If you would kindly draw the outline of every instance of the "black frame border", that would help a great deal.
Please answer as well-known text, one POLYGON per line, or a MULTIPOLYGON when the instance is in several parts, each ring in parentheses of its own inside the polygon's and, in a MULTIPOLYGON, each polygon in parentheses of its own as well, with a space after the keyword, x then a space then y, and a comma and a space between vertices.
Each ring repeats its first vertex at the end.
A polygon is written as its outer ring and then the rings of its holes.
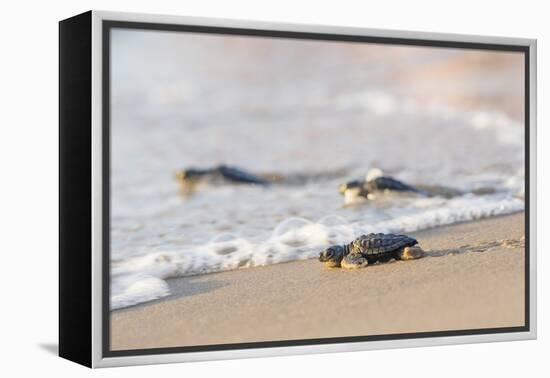
POLYGON ((524 332, 530 332, 530 172, 530 46, 494 43, 472 42, 464 42, 410 38, 384 37, 323 33, 224 27, 109 20, 102 20, 102 124, 103 138, 102 142, 103 180, 102 227, 103 231, 102 250, 102 313, 101 317, 102 345, 102 358, 217 351, 301 346, 395 340, 477 335, 524 332), (426 47, 484 50, 524 53, 524 75, 525 93, 524 97, 525 157, 525 269, 524 273, 525 289, 524 326, 477 329, 423 332, 395 334, 273 341, 266 341, 239 343, 124 350, 110 350, 110 149, 110 31, 116 28, 121 29, 230 35, 258 37, 379 44, 426 47))
POLYGON ((59 356, 88 367, 92 367, 92 270, 90 264, 92 253, 91 239, 92 235, 92 159, 92 101, 91 97, 92 77, 92 12, 88 11, 59 22, 59 197, 59 255, 58 267, 59 285, 58 289, 59 299, 58 339, 59 343, 59 356))

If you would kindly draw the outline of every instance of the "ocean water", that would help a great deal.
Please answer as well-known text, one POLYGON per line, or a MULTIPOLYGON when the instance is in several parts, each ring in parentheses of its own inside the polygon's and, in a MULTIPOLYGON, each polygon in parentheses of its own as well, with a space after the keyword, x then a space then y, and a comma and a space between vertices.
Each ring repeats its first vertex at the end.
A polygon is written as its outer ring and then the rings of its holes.
POLYGON ((170 295, 167 278, 247 268, 315 257, 326 246, 348 242, 360 234, 371 232, 408 232, 524 210, 524 134, 522 118, 522 60, 520 55, 462 50, 398 47, 274 39, 119 30, 113 33, 112 75, 111 238, 111 309, 118 309, 170 295), (174 172, 187 167, 209 167, 219 164, 234 165, 253 172, 278 172, 282 174, 339 173, 296 185, 206 187, 189 197, 181 195, 174 172), (361 205, 345 207, 337 188, 340 183, 364 177, 368 170, 375 167, 410 184, 443 185, 466 191, 491 187, 495 192, 485 195, 468 194, 452 198, 385 195, 361 205))

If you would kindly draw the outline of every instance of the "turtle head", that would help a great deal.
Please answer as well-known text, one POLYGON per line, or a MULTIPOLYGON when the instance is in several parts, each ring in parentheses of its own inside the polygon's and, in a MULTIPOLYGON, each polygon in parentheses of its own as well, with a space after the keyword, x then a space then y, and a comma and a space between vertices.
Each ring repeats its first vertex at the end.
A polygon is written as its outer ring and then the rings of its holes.
POLYGON ((344 196, 344 201, 345 205, 352 205, 363 201, 369 198, 369 193, 365 186, 365 182, 356 180, 339 185, 339 190, 340 194, 344 196))
POLYGON ((175 176, 180 185, 180 189, 182 193, 187 196, 193 193, 196 189, 197 185, 201 183, 203 178, 205 177, 208 172, 205 170, 195 169, 191 168, 178 171, 175 176))
POLYGON ((319 261, 323 262, 329 267, 339 267, 344 255, 345 250, 343 246, 338 245, 334 245, 326 249, 320 253, 319 257, 319 261))
POLYGON ((360 191, 363 189, 363 182, 362 182, 358 180, 354 180, 346 183, 344 183, 339 186, 339 190, 340 194, 345 195, 346 192, 355 190, 360 191))
POLYGON ((187 169, 181 170, 176 173, 176 179, 181 182, 193 182, 198 180, 202 177, 207 173, 209 173, 205 170, 197 169, 190 168, 192 169, 187 169))

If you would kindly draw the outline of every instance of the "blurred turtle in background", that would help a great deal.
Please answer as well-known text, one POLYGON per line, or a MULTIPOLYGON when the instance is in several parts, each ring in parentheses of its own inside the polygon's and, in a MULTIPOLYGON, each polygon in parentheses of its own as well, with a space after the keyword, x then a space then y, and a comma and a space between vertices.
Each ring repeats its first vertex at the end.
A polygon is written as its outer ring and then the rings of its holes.
POLYGON ((481 187, 466 191, 441 185, 411 185, 387 175, 386 176, 379 168, 374 168, 369 171, 364 180, 355 180, 339 185, 339 191, 344 197, 344 205, 351 205, 364 202, 367 200, 373 200, 381 194, 388 193, 405 193, 429 197, 435 197, 452 198, 466 194, 481 195, 487 195, 496 193, 496 189, 489 187, 481 187))
POLYGON ((199 168, 191 168, 182 170, 176 173, 176 178, 178 181, 182 190, 186 194, 191 194, 201 185, 243 184, 264 186, 269 185, 271 181, 267 178, 264 178, 241 169, 224 165, 220 165, 215 167, 203 169, 199 168))
POLYGON ((347 173, 346 168, 318 172, 292 173, 283 174, 272 172, 253 173, 243 169, 232 166, 222 165, 211 168, 198 168, 192 167, 176 172, 176 178, 180 185, 181 190, 183 194, 188 195, 193 193, 203 186, 240 185, 251 185, 267 187, 273 184, 293 186, 301 186, 313 182, 319 182, 344 177, 347 173))
POLYGON ((418 194, 424 196, 428 196, 427 192, 411 185, 405 183, 390 176, 385 176, 379 168, 370 169, 364 180, 355 180, 339 185, 339 191, 344 197, 344 201, 346 205, 352 204, 358 202, 375 199, 377 195, 383 192, 405 192, 418 194))

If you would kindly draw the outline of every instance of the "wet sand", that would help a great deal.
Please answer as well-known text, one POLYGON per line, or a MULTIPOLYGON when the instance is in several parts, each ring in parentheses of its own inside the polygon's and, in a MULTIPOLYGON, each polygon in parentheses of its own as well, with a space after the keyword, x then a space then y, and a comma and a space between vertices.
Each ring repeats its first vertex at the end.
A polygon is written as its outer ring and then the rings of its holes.
POLYGON ((172 297, 116 311, 111 314, 111 349, 116 350, 315 338, 519 326, 524 325, 524 216, 520 213, 413 233, 427 253, 424 259, 374 265, 358 271, 329 270, 316 260, 310 260, 169 280, 172 297))

